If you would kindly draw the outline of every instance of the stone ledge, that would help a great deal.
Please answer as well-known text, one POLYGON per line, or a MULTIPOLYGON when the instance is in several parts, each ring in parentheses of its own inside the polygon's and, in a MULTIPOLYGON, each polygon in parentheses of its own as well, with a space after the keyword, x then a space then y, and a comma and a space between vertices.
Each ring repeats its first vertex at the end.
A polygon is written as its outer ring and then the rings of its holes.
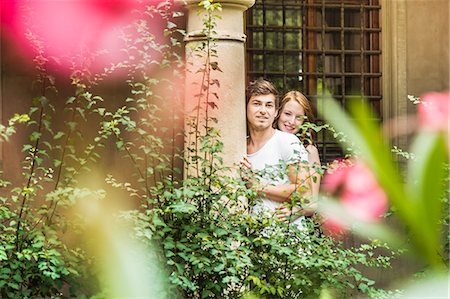
MULTIPOLYGON (((245 42, 246 38, 246 35, 242 33, 231 32, 227 31, 220 31, 220 30, 212 37, 215 39, 221 41, 221 40, 232 41, 245 42)), ((185 42, 198 41, 206 40, 207 38, 205 34, 200 30, 190 32, 185 36, 184 40, 185 42)))
MULTIPOLYGON (((253 6, 255 2, 255 0, 219 0, 218 3, 222 4, 222 6, 237 6, 242 7, 243 11, 253 6)), ((200 1, 196 0, 177 0, 175 1, 179 3, 188 6, 197 6, 200 1)))

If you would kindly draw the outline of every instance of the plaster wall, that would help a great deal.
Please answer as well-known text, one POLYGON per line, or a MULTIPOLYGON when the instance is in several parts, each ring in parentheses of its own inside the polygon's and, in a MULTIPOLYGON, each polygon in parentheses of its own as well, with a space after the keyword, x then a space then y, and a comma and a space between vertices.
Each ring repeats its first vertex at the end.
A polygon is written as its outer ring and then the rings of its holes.
MULTIPOLYGON (((31 66, 24 63, 22 53, 13 48, 9 41, 3 38, 1 42, 0 52, 1 60, 0 68, 1 72, 0 101, 0 117, 3 125, 7 125, 8 120, 16 113, 20 114, 28 112, 28 108, 33 94, 31 83, 35 78, 32 77, 33 70, 31 66)), ((0 171, 3 171, 2 178, 15 182, 20 181, 21 175, 21 161, 23 157, 21 150, 20 145, 27 143, 28 134, 23 125, 18 125, 17 133, 13 135, 9 141, 0 143, 0 171)))
POLYGON ((449 0, 408 0, 406 2, 407 48, 407 88, 408 94, 419 95, 428 91, 441 91, 449 89, 449 0))
POLYGON ((407 95, 419 96, 428 91, 443 91, 449 89, 449 71, 450 67, 449 56, 449 0, 382 0, 382 48, 383 114, 388 135, 392 143, 406 150, 411 141, 411 134, 417 125, 413 116, 418 108, 408 100, 407 95))
MULTIPOLYGON (((22 53, 2 35, 0 69, 1 73, 0 100, 0 117, 4 126, 15 113, 28 113, 32 98, 40 95, 39 84, 32 84, 36 77, 36 72, 32 64, 26 62, 31 59, 22 53)), ((105 147, 99 150, 101 157, 97 163, 89 165, 92 170, 88 173, 84 172, 82 177, 77 178, 81 186, 96 188, 109 188, 104 182, 105 174, 113 174, 118 180, 134 181, 135 177, 133 175, 135 169, 131 161, 116 149, 115 141, 112 137, 105 143, 105 147)), ((13 183, 15 187, 26 183, 23 174, 23 160, 26 155, 22 150, 23 145, 29 143, 28 137, 31 131, 25 124, 18 124, 16 133, 12 135, 8 142, 0 142, 0 171, 3 171, 2 178, 13 183)), ((63 123, 70 120, 70 114, 64 111, 64 104, 67 99, 75 94, 74 88, 70 83, 68 75, 56 75, 55 79, 57 83, 58 94, 48 91, 46 94, 51 104, 55 106, 56 114, 50 113, 52 117, 53 129, 56 131, 60 130, 65 132, 67 128, 63 123)), ((92 92, 101 95, 105 100, 102 105, 109 111, 114 111, 123 105, 124 100, 129 94, 129 89, 124 79, 119 80, 111 80, 95 88, 92 92)), ((100 127, 92 127, 93 122, 86 124, 80 121, 80 131, 87 142, 92 142, 100 127)), ((173 109, 168 109, 161 114, 161 119, 171 120, 173 115, 168 115, 173 109)), ((48 136, 43 136, 54 146, 62 143, 64 138, 52 142, 48 136)), ((113 190, 114 194, 125 197, 127 195, 118 190, 113 190)), ((167 123, 168 127, 177 126, 180 131, 182 124, 167 123)), ((182 146, 182 141, 177 141, 177 147, 182 146)), ((170 107, 170 103, 165 103, 165 107, 170 107)), ((171 136, 172 132, 168 130, 167 135, 171 136)), ((178 161, 176 167, 181 168, 178 161)), ((128 201, 131 205, 135 202, 128 201)), ((34 117, 39 113, 35 112, 34 117)))

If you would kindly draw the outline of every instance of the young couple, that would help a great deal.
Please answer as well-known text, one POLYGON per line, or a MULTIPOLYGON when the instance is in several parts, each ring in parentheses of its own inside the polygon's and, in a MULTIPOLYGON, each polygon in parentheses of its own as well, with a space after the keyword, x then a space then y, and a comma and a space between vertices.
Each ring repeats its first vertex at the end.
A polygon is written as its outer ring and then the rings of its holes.
POLYGON ((317 148, 310 141, 306 148, 294 134, 298 132, 300 125, 306 120, 313 122, 313 115, 311 105, 304 95, 297 91, 288 92, 284 97, 279 108, 278 92, 271 82, 260 79, 250 83, 247 89, 247 121, 249 133, 247 141, 247 156, 241 160, 241 164, 245 167, 252 170, 253 176, 245 178, 258 194, 258 200, 253 208, 253 213, 271 213, 284 220, 295 213, 293 223, 301 227, 302 216, 308 216, 314 213, 314 204, 311 200, 318 192, 320 177, 314 172, 313 164, 320 166, 317 148), (290 207, 285 203, 290 203, 293 196, 297 192, 301 196, 308 199, 310 204, 297 205, 290 207), (317 177, 314 181, 313 176, 317 177))

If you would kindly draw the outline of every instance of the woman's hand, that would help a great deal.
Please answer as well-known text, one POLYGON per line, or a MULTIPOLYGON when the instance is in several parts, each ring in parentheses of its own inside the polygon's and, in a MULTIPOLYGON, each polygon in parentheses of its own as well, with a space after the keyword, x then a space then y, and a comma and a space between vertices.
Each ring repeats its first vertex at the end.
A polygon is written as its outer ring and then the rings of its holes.
POLYGON ((255 175, 252 171, 252 164, 250 160, 249 160, 247 156, 243 156, 240 162, 241 165, 240 170, 241 179, 246 182, 246 187, 249 189, 253 188, 258 194, 262 191, 263 187, 255 176, 255 175))
POLYGON ((242 166, 246 169, 248 169, 248 170, 252 168, 252 164, 250 160, 249 160, 247 156, 243 156, 240 162, 241 166, 242 166))
POLYGON ((296 220, 299 217, 303 215, 301 206, 294 206, 291 208, 285 205, 286 204, 281 204, 275 212, 275 214, 281 221, 288 222, 292 222, 296 220))
POLYGON ((243 156, 240 162, 240 175, 242 180, 246 182, 245 186, 249 189, 250 189, 254 186, 256 182, 252 175, 251 171, 252 165, 251 161, 249 160, 247 156, 243 156))

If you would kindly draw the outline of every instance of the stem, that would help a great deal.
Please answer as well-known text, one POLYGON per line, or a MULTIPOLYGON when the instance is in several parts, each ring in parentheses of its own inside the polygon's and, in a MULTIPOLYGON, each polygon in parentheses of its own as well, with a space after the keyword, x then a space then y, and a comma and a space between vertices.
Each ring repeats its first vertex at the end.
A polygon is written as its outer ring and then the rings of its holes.
MULTIPOLYGON (((147 197, 148 200, 150 198, 150 194, 148 184, 148 153, 147 155, 144 151, 144 156, 145 174, 145 179, 144 177, 145 183, 145 185, 147 197)), ((154 175, 153 176, 153 181, 155 187, 156 185, 156 179, 154 175)), ((147 143, 145 139, 144 142, 145 146, 147 146, 147 143)))
MULTIPOLYGON (((129 147, 127 146, 125 142, 124 143, 124 147, 127 154, 131 160, 133 164, 137 170, 141 179, 145 180, 145 176, 142 172, 138 165, 138 164, 131 153, 129 147)), ((150 192, 150 191, 146 183, 146 191, 148 195, 150 192)), ((117 140, 123 141, 123 139, 116 135, 117 140)))
MULTIPOLYGON (((68 143, 72 133, 72 130, 69 129, 67 133, 62 151, 60 160, 60 164, 58 168, 58 171, 54 189, 55 190, 58 188, 62 173, 62 170, 64 165, 63 161, 64 161, 66 151, 68 143)), ((52 212, 50 216, 47 220, 47 224, 50 224, 55 213, 59 200, 58 200, 51 203, 49 209, 53 208, 52 212)), ((71 122, 75 121, 76 114, 76 110, 74 106, 72 110, 71 122)), ((78 101, 78 96, 77 96, 75 101, 74 102, 78 101)))
MULTIPOLYGON (((208 120, 209 122, 209 100, 210 90, 211 70, 210 62, 211 60, 211 49, 210 44, 211 34, 211 30, 209 26, 208 28, 207 43, 207 52, 206 69, 205 71, 207 79, 206 78, 207 87, 205 104, 206 102, 205 113, 205 125, 206 133, 208 133, 208 129, 209 125, 208 120)), ((209 12, 208 19, 209 22, 211 22, 211 12, 209 12)), ((205 160, 206 158, 206 151, 205 153, 205 160)))
MULTIPOLYGON (((19 251, 20 249, 19 233, 21 226, 22 221, 22 217, 28 197, 27 194, 23 194, 23 196, 18 217, 16 228, 16 250, 19 251)), ((41 137, 37 138, 35 144, 32 154, 32 164, 30 170, 30 175, 29 175, 26 187, 27 189, 30 187, 36 164, 36 160, 40 138, 41 137)), ((40 110, 39 122, 38 127, 38 131, 40 134, 42 127, 42 122, 44 111, 44 107, 42 106, 40 110)), ((45 90, 45 84, 43 84, 44 92, 45 90)))
POLYGON ((175 168, 175 135, 176 137, 175 128, 175 115, 174 117, 175 112, 173 109, 172 114, 172 125, 173 123, 172 130, 172 134, 171 153, 170 161, 171 167, 171 182, 172 186, 174 184, 175 168))
MULTIPOLYGON (((198 145, 199 131, 200 111, 201 103, 201 99, 203 95, 203 85, 205 81, 206 73, 206 68, 203 73, 202 82, 202 84, 200 84, 200 92, 198 97, 197 106, 197 111, 195 127, 195 150, 194 155, 198 158, 198 145)), ((197 159, 196 164, 196 176, 199 177, 200 170, 199 169, 199 163, 198 159, 197 159)), ((208 65, 208 58, 207 56, 206 65, 208 65)))
MULTIPOLYGON (((66 151, 68 143, 72 133, 72 129, 71 131, 70 129, 70 127, 66 136, 63 149, 61 155, 61 160, 60 158, 61 163, 58 169, 57 177, 55 185, 55 191, 57 189, 59 184, 62 172, 63 167, 63 163, 65 156, 66 151)), ((73 122, 75 119, 76 115, 76 111, 75 106, 72 110, 71 122, 73 122)), ((78 96, 77 98, 75 101, 79 100, 78 99, 78 96)))

